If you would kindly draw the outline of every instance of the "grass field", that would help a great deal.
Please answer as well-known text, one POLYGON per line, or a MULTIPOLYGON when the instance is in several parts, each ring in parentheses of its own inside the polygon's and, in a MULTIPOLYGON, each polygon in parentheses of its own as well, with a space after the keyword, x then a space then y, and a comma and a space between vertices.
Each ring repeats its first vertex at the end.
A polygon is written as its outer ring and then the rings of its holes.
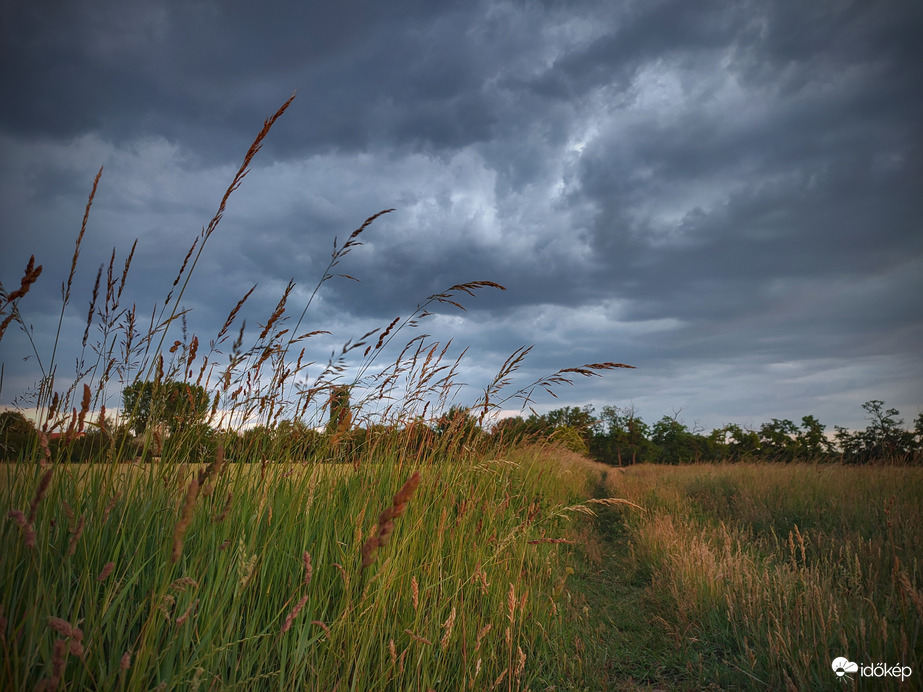
POLYGON ((310 381, 304 345, 324 330, 302 331, 310 304, 379 213, 338 244, 297 321, 286 306, 295 284, 289 283, 274 310, 247 333, 241 314, 252 289, 239 300, 214 338, 199 337, 181 304, 199 258, 269 131, 291 100, 266 121, 209 223, 191 245, 163 301, 147 321, 123 295, 135 247, 119 273, 115 252, 93 291, 75 376, 57 375, 64 315, 72 322, 71 288, 100 175, 96 176, 76 243, 53 344, 38 344, 19 305, 43 271, 32 257, 16 291, 0 290, 0 338, 9 326, 23 330, 41 371, 36 386, 20 399, 38 414, 38 430, 22 418, 29 442, 12 454, 7 430, 3 453, 20 462, 0 466, 0 689, 7 690, 739 690, 890 689, 895 680, 837 679, 831 660, 913 665, 909 689, 918 686, 923 615, 919 547, 923 542, 923 468, 766 465, 604 467, 555 445, 513 446, 479 428, 488 415, 581 377, 629 365, 608 362, 565 368, 511 392, 513 377, 530 348, 511 353, 471 409, 454 407, 459 361, 416 327, 435 310, 499 285, 488 280, 457 284, 424 300, 412 313, 346 343, 310 381), (70 456, 90 428, 83 454, 70 456), (120 463, 158 456, 158 463, 120 463), (122 405, 135 384, 134 406, 122 405), (156 427, 172 432, 165 444, 156 427))
POLYGON ((919 665, 923 614, 917 546, 923 538, 923 469, 792 465, 650 466, 610 469, 555 447, 532 446, 509 451, 501 458, 473 457, 423 465, 404 464, 399 456, 364 465, 230 464, 208 470, 200 465, 60 465, 44 470, 29 464, 4 465, 2 544, 3 689, 230 689, 479 690, 914 689, 916 680, 837 678, 829 664, 840 655, 860 663, 919 665))
POLYGON ((584 585, 599 609, 605 609, 609 594, 618 594, 611 609, 601 614, 596 624, 608 633, 611 689, 740 689, 773 690, 920 689, 923 605, 920 547, 923 542, 923 468, 735 464, 731 465, 643 466, 608 471, 599 493, 626 498, 644 507, 645 511, 615 507, 601 517, 599 527, 605 537, 587 571, 596 574, 584 585), (836 678, 831 662, 840 655, 860 664, 904 664, 914 671, 902 687, 895 678, 836 678))
POLYGON ((3 659, 3 689, 31 689, 38 685, 71 689, 397 689, 540 689, 568 680, 592 679, 578 648, 583 614, 568 606, 566 550, 574 517, 585 517, 586 468, 564 452, 532 447, 504 458, 412 468, 396 458, 326 473, 287 464, 224 467, 192 491, 198 472, 189 467, 132 469, 123 465, 52 467, 49 475, 27 465, 7 466, 2 503, 20 517, 2 524, 3 659), (419 487, 399 491, 409 478, 419 477, 419 487))

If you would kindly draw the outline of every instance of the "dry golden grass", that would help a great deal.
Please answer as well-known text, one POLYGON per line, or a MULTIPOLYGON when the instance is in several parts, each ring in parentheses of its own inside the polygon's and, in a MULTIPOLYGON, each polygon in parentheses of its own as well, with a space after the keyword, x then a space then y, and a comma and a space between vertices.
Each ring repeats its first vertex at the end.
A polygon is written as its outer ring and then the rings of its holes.
POLYGON ((840 654, 864 662, 915 662, 923 630, 923 594, 918 549, 923 537, 923 469, 907 468, 742 464, 675 467, 636 466, 607 476, 608 490, 644 507, 648 511, 619 510, 630 531, 633 555, 650 579, 651 597, 667 605, 658 620, 681 647, 691 640, 703 640, 725 652, 727 666, 765 689, 834 689, 829 663, 840 654))

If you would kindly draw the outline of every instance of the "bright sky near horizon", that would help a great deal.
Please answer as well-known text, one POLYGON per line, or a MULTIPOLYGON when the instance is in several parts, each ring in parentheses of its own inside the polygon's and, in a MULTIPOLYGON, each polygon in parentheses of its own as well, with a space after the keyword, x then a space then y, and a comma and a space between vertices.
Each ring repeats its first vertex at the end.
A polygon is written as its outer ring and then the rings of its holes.
MULTIPOLYGON (((116 247, 119 269, 135 238, 139 241, 126 291, 142 316, 162 302, 190 244, 210 218, 262 122, 295 90, 298 96, 271 133, 206 249, 184 300, 192 332, 212 339, 239 298, 257 283, 244 315, 252 332, 271 312, 290 278, 298 283, 290 303, 296 319, 330 255, 334 235, 342 240, 373 212, 396 208, 373 224, 338 269, 361 280, 327 282, 309 314, 307 328, 332 331, 314 342, 320 363, 345 342, 411 311, 430 294, 469 280, 493 280, 509 288, 465 300, 467 313, 441 307, 425 331, 467 353, 460 368, 460 403, 471 403, 517 346, 535 345, 516 380, 519 386, 563 367, 610 360, 635 365, 539 399, 535 410, 572 406, 632 405, 648 423, 672 414, 706 429, 812 415, 828 426, 864 427, 862 402, 881 398, 909 424, 923 409, 923 7, 903 0, 699 2, 263 2, 9 2, 0 6, 0 282, 14 290, 32 253, 45 272, 20 307, 41 349, 50 350, 76 237, 93 177, 104 166, 74 282, 74 301, 64 321, 62 372, 73 363, 97 269, 116 247)), ((4 406, 37 380, 24 335, 11 328, 0 344, 4 406)))

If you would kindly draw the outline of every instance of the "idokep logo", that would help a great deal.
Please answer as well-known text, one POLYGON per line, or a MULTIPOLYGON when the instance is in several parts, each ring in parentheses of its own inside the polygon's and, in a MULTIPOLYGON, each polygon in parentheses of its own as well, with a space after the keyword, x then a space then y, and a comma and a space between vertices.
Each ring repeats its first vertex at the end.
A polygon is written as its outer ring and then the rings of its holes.
POLYGON ((882 663, 864 665, 860 665, 851 661, 844 657, 838 657, 832 661, 832 668, 836 675, 840 678, 848 677, 849 673, 859 673, 861 677, 870 677, 874 678, 891 677, 899 678, 902 682, 913 674, 911 667, 898 664, 893 666, 882 663))
POLYGON ((838 657, 833 660, 832 667, 837 676, 842 678, 848 673, 853 673, 858 672, 859 668, 857 663, 850 661, 844 657, 838 657))

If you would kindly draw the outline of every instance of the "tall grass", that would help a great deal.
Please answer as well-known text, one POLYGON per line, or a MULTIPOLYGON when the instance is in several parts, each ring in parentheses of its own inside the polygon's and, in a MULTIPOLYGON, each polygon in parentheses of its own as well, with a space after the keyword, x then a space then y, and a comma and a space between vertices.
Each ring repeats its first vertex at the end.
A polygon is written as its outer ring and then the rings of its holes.
MULTIPOLYGON (((460 386, 456 382, 461 356, 451 360, 449 347, 413 330, 438 307, 461 308, 460 298, 503 286, 487 280, 457 284, 424 300, 409 314, 349 342, 308 380, 307 343, 325 331, 302 326, 314 297, 325 283, 342 276, 338 266, 382 212, 369 218, 334 249, 306 304, 291 314, 292 282, 256 330, 247 331, 241 317, 253 288, 236 301, 216 335, 207 341, 188 326, 193 316, 181 306, 193 272, 271 127, 292 103, 290 98, 262 127, 212 218, 187 251, 163 301, 145 318, 127 297, 134 245, 119 268, 115 251, 96 276, 76 371, 70 379, 58 372, 59 345, 36 343, 20 306, 42 271, 32 258, 16 291, 0 290, 0 335, 13 324, 25 331, 40 367, 38 383, 18 401, 39 411, 37 441, 17 463, 0 466, 2 506, 0 577, 0 687, 7 689, 535 689, 593 677, 580 647, 581 614, 572 607, 566 587, 572 518, 586 512, 587 470, 580 462, 554 447, 509 448, 479 434, 467 415, 444 418, 460 386), (177 380, 206 388, 212 403, 204 423, 178 426, 166 445, 156 425, 134 438, 126 428, 139 411, 118 409, 123 387, 142 379, 155 383, 154 418, 158 410, 157 389, 177 380), (65 464, 69 447, 87 429, 103 441, 89 464, 65 464), (317 433, 345 390, 353 408, 325 433, 317 433), (240 444, 257 423, 270 431, 269 444, 240 444), (296 448, 296 437, 309 433, 313 444, 296 448)), ((513 399, 529 403, 534 392, 625 365, 605 362, 564 369, 509 393, 510 384, 529 349, 513 353, 473 406, 479 422, 513 399)), ((61 316, 71 308, 71 288, 102 170, 94 181, 62 296, 61 316)))
MULTIPOLYGON (((652 467, 644 465, 608 474, 608 490, 644 506, 646 512, 624 511, 637 568, 649 583, 649 593, 660 624, 672 633, 678 646, 698 646, 712 653, 711 665, 696 672, 703 680, 735 688, 779 690, 843 689, 842 681, 833 674, 830 663, 839 656, 858 662, 912 665, 916 677, 923 647, 923 576, 919 547, 923 541, 923 472, 913 468, 747 464, 652 467)), ((898 689, 896 680, 852 680, 861 689, 898 689)))
MULTIPOLYGON (((59 646, 68 646, 61 670, 71 689, 229 688, 398 689, 524 689, 559 683, 569 675, 588 675, 573 648, 574 620, 560 586, 566 581, 569 520, 585 489, 585 474, 578 465, 569 470, 548 450, 523 450, 506 458, 411 467, 395 449, 360 467, 289 464, 235 465, 199 484, 200 467, 85 465, 57 468, 34 514, 35 546, 13 520, 2 524, 3 688, 24 689, 55 678, 59 646), (381 511, 391 506, 401 486, 418 472, 419 484, 399 517, 393 517, 389 542, 376 545, 376 559, 363 561, 364 546, 381 536, 381 511), (67 622, 71 635, 55 625, 67 622)), ((21 466, 3 466, 3 505, 28 509, 41 480, 21 466)))

